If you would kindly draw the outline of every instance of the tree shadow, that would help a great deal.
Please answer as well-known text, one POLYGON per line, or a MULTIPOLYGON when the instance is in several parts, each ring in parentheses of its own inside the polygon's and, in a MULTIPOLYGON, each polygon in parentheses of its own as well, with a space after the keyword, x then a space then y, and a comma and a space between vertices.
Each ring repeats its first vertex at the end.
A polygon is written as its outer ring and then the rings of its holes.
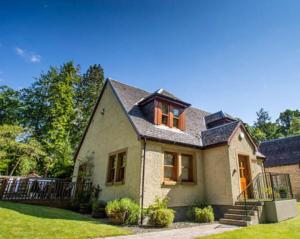
POLYGON ((73 211, 69 210, 38 205, 34 205, 18 203, 14 202, 0 201, 0 208, 8 209, 21 214, 39 218, 50 219, 70 220, 77 221, 83 221, 98 224, 110 224, 104 220, 97 220, 87 215, 83 215, 73 211))

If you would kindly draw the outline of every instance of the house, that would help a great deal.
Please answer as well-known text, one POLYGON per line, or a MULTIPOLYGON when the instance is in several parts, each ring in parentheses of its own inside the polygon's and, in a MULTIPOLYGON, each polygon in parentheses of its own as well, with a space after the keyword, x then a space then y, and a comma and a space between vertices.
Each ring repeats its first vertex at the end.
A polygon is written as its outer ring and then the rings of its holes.
POLYGON ((265 163, 265 167, 267 172, 278 173, 282 173, 289 174, 290 176, 291 185, 294 196, 300 201, 300 135, 294 136, 272 140, 261 143, 259 147, 261 152, 268 157, 265 163))
MULTIPOLYGON (((184 217, 186 208, 200 201, 208 203, 214 207, 216 215, 220 217, 236 203, 242 192, 250 195, 250 184, 255 177, 263 172, 263 165, 264 157, 260 152, 245 128, 243 123, 222 112, 210 113, 196 108, 165 90, 161 89, 152 93, 112 80, 107 80, 101 93, 89 123, 75 156, 74 180, 81 180, 82 171, 90 171, 92 183, 100 185, 101 191, 100 198, 105 201, 125 197, 130 197, 140 204, 143 209, 153 203, 156 197, 170 197, 169 206, 175 210, 177 219, 184 217)), ((230 215, 236 213, 243 213, 240 205, 236 205, 237 209, 230 214, 226 220, 231 224, 235 223, 236 215, 230 215)), ((244 225, 245 222, 236 222, 244 225)))

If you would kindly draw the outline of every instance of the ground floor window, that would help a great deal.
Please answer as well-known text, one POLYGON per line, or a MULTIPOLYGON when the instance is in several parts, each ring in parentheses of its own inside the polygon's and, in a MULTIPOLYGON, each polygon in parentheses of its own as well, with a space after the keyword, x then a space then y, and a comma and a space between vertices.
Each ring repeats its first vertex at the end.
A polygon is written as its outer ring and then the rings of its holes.
POLYGON ((193 155, 187 154, 183 154, 172 152, 165 152, 164 155, 164 174, 163 178, 165 183, 167 184, 171 182, 194 182, 194 161, 193 155))
POLYGON ((112 154, 109 156, 107 173, 107 182, 108 184, 119 183, 123 183, 125 182, 125 178, 126 158, 126 152, 122 151, 124 152, 120 152, 113 154, 112 154))

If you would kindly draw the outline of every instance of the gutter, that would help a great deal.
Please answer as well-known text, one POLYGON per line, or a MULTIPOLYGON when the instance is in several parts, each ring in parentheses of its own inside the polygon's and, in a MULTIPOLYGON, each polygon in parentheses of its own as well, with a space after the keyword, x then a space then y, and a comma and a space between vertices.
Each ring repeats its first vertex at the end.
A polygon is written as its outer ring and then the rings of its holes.
POLYGON ((143 167, 142 168, 142 180, 141 178, 142 182, 141 195, 141 215, 140 224, 143 225, 144 217, 144 193, 145 177, 145 165, 146 159, 145 161, 146 157, 146 143, 147 145, 146 137, 142 138, 144 139, 144 143, 143 154, 142 163, 143 167))

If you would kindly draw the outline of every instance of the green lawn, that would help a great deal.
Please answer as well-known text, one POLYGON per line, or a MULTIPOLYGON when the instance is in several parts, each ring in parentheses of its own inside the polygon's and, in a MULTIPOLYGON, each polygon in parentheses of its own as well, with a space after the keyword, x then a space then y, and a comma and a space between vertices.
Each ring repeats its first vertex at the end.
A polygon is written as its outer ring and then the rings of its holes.
MULTIPOLYGON (((201 237, 201 239, 249 239, 300 239, 300 215, 296 218, 292 219, 280 223, 274 224, 261 224, 249 227, 244 228, 229 232, 213 236, 201 237)), ((300 204, 297 205, 300 211, 300 204)))
POLYGON ((36 206, 0 201, 0 239, 83 239, 100 237, 118 235, 130 234, 130 232, 113 226, 102 224, 98 221, 76 213, 66 210, 59 209, 40 206, 36 206))

